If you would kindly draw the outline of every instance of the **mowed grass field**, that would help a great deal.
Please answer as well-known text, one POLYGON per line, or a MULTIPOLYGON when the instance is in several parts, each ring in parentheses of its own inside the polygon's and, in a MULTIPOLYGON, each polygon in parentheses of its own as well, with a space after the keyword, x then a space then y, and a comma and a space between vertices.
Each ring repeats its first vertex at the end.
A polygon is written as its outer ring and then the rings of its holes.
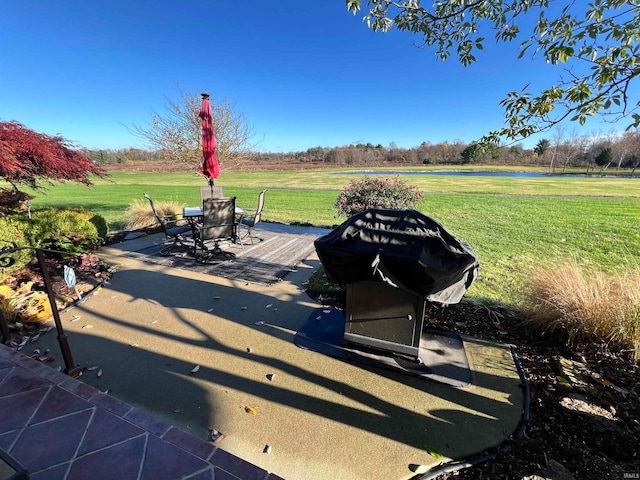
MULTIPOLYGON (((481 275, 468 292, 470 297, 483 297, 508 303, 517 302, 520 288, 534 265, 557 265, 568 259, 586 265, 596 265, 605 272, 616 273, 630 269, 637 270, 640 257, 640 178, 588 178, 584 177, 514 178, 509 177, 402 175, 402 179, 422 190, 426 196, 417 209, 441 223, 452 233, 468 243, 480 257, 481 275)), ((352 179, 364 176, 361 171, 306 170, 288 171, 223 172, 215 184, 224 187, 225 195, 236 196, 238 206, 255 209, 258 193, 265 188, 269 189, 263 220, 272 222, 297 223, 331 227, 345 220, 336 216, 335 201, 341 188, 352 179)), ((193 174, 125 172, 115 170, 108 179, 97 179, 92 187, 63 183, 37 193, 32 203, 34 208, 46 206, 72 206, 89 208, 104 216, 111 230, 121 230, 124 224, 124 211, 146 191, 157 201, 174 201, 184 205, 198 205, 199 187, 207 184, 202 177, 193 174)))

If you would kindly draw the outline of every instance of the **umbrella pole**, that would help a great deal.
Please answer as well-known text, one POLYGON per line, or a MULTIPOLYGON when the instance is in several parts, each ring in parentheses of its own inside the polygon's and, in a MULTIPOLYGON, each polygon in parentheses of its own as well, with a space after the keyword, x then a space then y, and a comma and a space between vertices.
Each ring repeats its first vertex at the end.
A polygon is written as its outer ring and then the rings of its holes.
POLYGON ((213 197, 213 192, 214 182, 213 178, 210 177, 208 180, 210 188, 211 196, 212 199, 213 197))

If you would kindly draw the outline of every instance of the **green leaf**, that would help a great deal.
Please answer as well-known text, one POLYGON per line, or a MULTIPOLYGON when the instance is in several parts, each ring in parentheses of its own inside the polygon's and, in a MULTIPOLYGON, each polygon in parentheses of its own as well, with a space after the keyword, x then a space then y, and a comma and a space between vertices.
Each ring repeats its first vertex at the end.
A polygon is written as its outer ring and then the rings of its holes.
POLYGON ((433 457, 437 459, 443 459, 444 457, 438 450, 431 446, 427 445, 428 446, 425 446, 426 451, 433 457))
POLYGON ((562 376, 557 376, 557 380, 561 383, 568 386, 572 386, 572 385, 571 381, 566 378, 562 376))
POLYGON ((352 12, 355 14, 360 8, 360 0, 347 0, 346 4, 348 11, 352 12))

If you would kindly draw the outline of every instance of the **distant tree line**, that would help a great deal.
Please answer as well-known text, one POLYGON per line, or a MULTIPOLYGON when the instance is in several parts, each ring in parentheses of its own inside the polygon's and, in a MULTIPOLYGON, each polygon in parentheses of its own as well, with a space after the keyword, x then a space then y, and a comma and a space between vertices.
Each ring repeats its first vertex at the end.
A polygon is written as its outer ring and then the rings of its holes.
MULTIPOLYGON (((434 144, 426 141, 414 148, 402 148, 392 143, 387 146, 369 143, 332 147, 313 147, 303 151, 284 153, 260 152, 246 152, 241 160, 229 165, 223 164, 223 168, 236 169, 277 166, 319 167, 412 166, 460 166, 477 164, 501 166, 532 166, 543 167, 553 172, 579 168, 587 172, 610 169, 636 169, 640 162, 640 130, 635 129, 624 132, 605 135, 579 135, 556 128, 551 138, 539 140, 534 148, 526 149, 520 144, 505 146, 488 146, 475 143, 466 143, 459 140, 434 144)), ((170 162, 162 151, 154 151, 135 148, 114 150, 88 150, 85 155, 99 164, 108 165, 127 164, 145 162, 170 162)))
POLYGON ((83 152, 89 159, 101 165, 112 165, 143 162, 158 162, 163 160, 164 156, 160 151, 153 151, 136 148, 127 148, 123 149, 112 149, 84 150, 83 152))

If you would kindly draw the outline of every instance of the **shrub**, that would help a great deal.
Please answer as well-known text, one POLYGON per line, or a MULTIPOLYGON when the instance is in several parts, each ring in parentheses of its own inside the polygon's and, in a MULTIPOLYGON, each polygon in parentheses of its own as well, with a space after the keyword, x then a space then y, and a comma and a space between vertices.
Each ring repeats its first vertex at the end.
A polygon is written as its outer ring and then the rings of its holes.
POLYGON ((566 264, 560 266, 535 269, 525 290, 525 307, 531 321, 538 327, 574 344, 592 341, 601 341, 618 348, 631 350, 637 359, 640 347, 640 270, 613 275, 608 275, 595 268, 580 267, 576 264, 566 264))
POLYGON ((414 208, 418 201, 422 199, 423 195, 417 187, 409 185, 398 177, 389 178, 366 176, 360 179, 351 180, 349 184, 344 187, 335 204, 339 215, 348 217, 364 211, 370 208, 380 208, 407 209, 414 208))
MULTIPOLYGON (((18 220, 19 216, 9 215, 4 217, 0 217, 0 248, 24 247, 28 245, 27 241, 23 232, 24 226, 22 222, 18 220)), ((33 259, 33 252, 30 250, 20 250, 10 254, 0 255, 0 271, 10 270, 21 267, 28 264, 33 259)))
POLYGON ((24 234, 31 246, 59 250, 76 254, 80 254, 94 249, 101 244, 106 232, 106 223, 103 218, 102 221, 96 219, 97 215, 92 211, 80 208, 76 209, 48 208, 33 212, 24 234), (99 230, 97 225, 105 226, 99 230))
MULTIPOLYGON (((124 215, 126 223, 125 229, 129 231, 145 229, 152 227, 159 227, 154 217, 148 201, 135 200, 127 209, 124 215)), ((175 202, 154 202, 156 210, 160 216, 182 216, 183 206, 175 202)))
MULTIPOLYGON (((104 218, 87 209, 72 209, 48 208, 32 212, 31 219, 25 214, 8 215, 0 220, 0 237, 5 241, 3 245, 27 246, 57 250, 71 253, 77 255, 97 248, 102 242, 107 233, 107 226, 104 218)), ((5 267, 19 268, 26 265, 36 256, 32 250, 24 250, 11 254, 12 264, 5 267)))

